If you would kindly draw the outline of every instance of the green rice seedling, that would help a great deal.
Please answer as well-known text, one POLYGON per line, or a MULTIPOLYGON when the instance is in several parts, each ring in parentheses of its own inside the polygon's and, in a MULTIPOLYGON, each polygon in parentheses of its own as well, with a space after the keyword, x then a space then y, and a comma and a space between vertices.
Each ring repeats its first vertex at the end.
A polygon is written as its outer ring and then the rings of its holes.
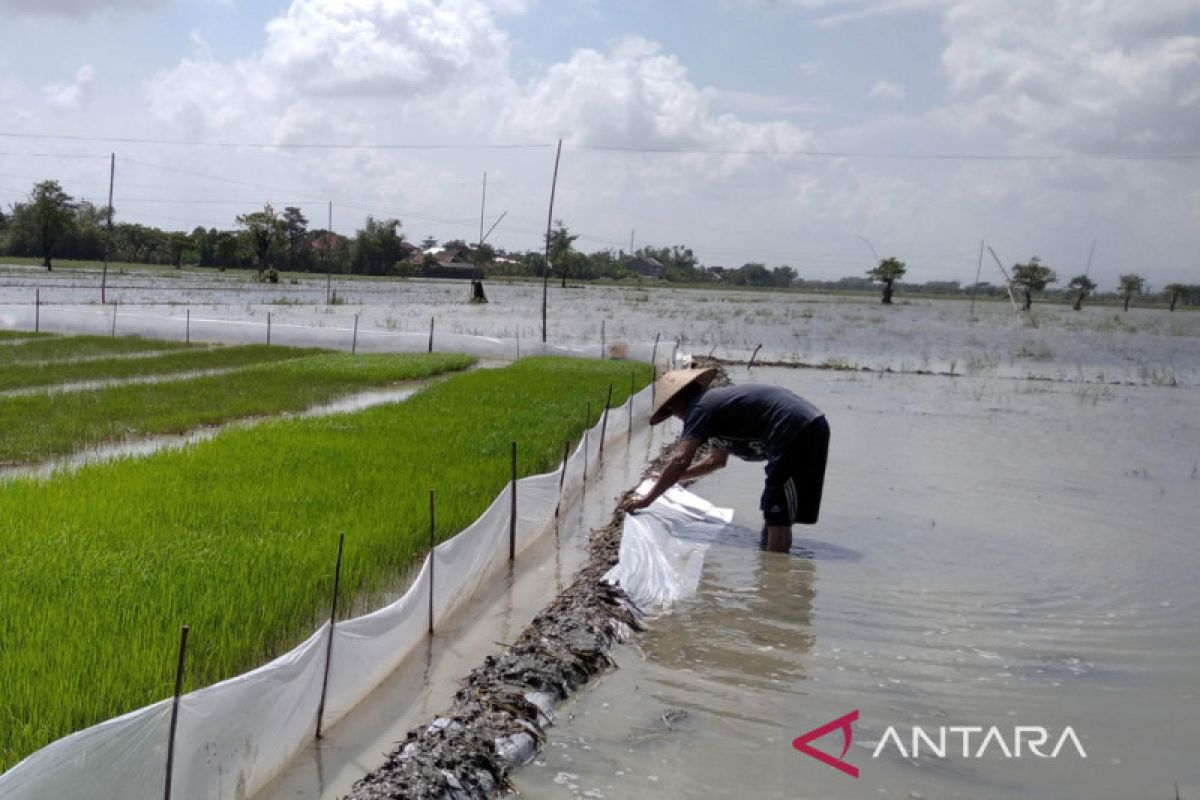
MULTIPOLYGON (((345 414, 279 420, 231 430, 182 450, 100 464, 41 480, 23 479, 0 486, 0 569, 8 578, 0 584, 0 676, 0 770, 60 736, 170 695, 179 625, 191 625, 187 690, 243 672, 289 649, 310 634, 328 608, 337 533, 347 533, 343 570, 344 608, 362 608, 387 595, 428 546, 428 490, 437 490, 439 533, 445 539, 477 518, 510 478, 510 442, 519 442, 518 469, 522 475, 552 470, 560 461, 564 441, 582 434, 585 403, 592 403, 594 423, 611 384, 614 404, 627 396, 632 368, 641 387, 649 381, 650 366, 537 357, 502 369, 473 371, 434 384, 409 400, 345 414)), ((300 360, 275 366, 304 374, 300 360)))
POLYGON ((182 349, 192 346, 180 342, 144 339, 135 337, 87 336, 47 337, 0 347, 0 367, 11 364, 73 359, 116 354, 144 353, 182 349))
POLYGON ((0 367, 0 391, 36 387, 49 387, 59 384, 88 381, 113 380, 165 375, 196 370, 239 368, 253 364, 287 360, 317 354, 321 350, 255 345, 169 351, 141 358, 122 357, 43 363, 18 363, 0 367))
POLYGON ((0 398, 0 465, 30 463, 76 452, 104 443, 156 435, 180 434, 199 427, 218 425, 242 418, 265 416, 307 409, 357 390, 421 378, 470 366, 474 358, 456 354, 405 355, 329 353, 250 367, 231 373, 144 384, 130 384, 69 393, 20 395, 0 398))

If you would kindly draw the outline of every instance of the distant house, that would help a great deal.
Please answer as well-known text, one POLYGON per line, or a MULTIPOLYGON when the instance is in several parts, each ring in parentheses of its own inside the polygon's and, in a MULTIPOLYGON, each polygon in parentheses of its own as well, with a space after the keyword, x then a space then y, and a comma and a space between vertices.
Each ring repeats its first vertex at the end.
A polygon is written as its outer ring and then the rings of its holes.
POLYGON ((434 254, 437 263, 429 264, 423 268, 422 273, 424 277, 481 280, 485 274, 481 268, 472 263, 472 255, 469 247, 465 245, 455 245, 441 250, 434 254))
POLYGON ((401 256, 399 260, 406 261, 410 261, 419 262, 423 255, 423 250, 418 246, 408 242, 401 242, 400 247, 401 256))
POLYGON ((625 268, 639 276, 660 279, 665 277, 665 266, 655 258, 643 256, 635 256, 624 264, 625 268))

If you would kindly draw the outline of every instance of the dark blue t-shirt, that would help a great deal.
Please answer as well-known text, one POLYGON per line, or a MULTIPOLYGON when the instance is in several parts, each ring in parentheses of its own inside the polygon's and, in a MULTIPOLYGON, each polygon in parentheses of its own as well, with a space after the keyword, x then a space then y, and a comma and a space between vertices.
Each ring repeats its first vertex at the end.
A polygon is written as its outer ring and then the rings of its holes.
POLYGON ((750 384, 709 389, 691 405, 684 422, 682 437, 709 440, 715 446, 747 461, 761 461, 783 453, 804 427, 823 414, 815 406, 790 391, 774 386, 750 384))

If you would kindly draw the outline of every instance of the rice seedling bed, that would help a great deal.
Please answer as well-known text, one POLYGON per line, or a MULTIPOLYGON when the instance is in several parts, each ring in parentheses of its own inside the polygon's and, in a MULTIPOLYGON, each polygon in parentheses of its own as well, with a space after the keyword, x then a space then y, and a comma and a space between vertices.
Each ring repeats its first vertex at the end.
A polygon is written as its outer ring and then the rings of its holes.
POLYGON ((238 419, 302 410, 357 390, 463 369, 474 363, 474 358, 457 354, 406 355, 325 353, 271 364, 259 364, 231 373, 150 384, 131 384, 70 393, 20 395, 0 398, 0 465, 24 464, 73 453, 104 443, 148 436, 184 433, 198 427, 223 424, 238 419))
MULTIPOLYGON (((639 389, 650 380, 649 366, 539 357, 501 369, 470 372, 435 384, 407 401, 347 414, 279 420, 229 431, 183 450, 95 465, 43 480, 19 480, 0 487, 0 569, 12 578, 0 584, 0 676, 0 770, 57 737, 169 695, 180 624, 190 624, 188 690, 230 677, 282 653, 308 635, 328 608, 337 533, 347 533, 343 573, 344 608, 361 610, 386 594, 428 545, 428 490, 438 490, 439 535, 446 539, 480 515, 510 477, 510 442, 518 440, 521 475, 552 470, 560 460, 565 439, 577 439, 585 425, 584 403, 592 402, 594 423, 612 384, 614 405, 626 399, 633 369, 639 389)), ((274 368, 300 368, 300 360, 274 368)))
MULTIPOLYGON (((154 352, 183 349, 191 346, 181 342, 145 339, 134 337, 114 337, 82 335, 78 336, 51 336, 0 347, 0 367, 13 364, 75 359, 106 355, 154 352)), ((23 333, 20 338, 27 338, 23 333)))
POLYGON ((248 345, 235 347, 199 348, 165 352, 140 358, 121 357, 92 359, 81 361, 58 361, 46 363, 16 363, 0 367, 0 391, 37 387, 48 387, 65 383, 104 380, 115 380, 162 375, 198 370, 245 367, 252 364, 276 362, 317 354, 324 351, 310 349, 248 345))

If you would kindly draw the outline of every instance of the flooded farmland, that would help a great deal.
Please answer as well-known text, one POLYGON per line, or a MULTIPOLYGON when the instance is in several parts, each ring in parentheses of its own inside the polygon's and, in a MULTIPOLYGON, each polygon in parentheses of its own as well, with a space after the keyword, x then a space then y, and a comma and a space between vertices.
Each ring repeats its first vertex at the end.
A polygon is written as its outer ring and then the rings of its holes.
MULTIPOLYGON (((1101 798, 1200 796, 1200 767, 1190 755, 1200 748, 1200 552, 1196 523, 1200 468, 1200 314, 1035 305, 1033 318, 1014 315, 1007 303, 980 303, 972 318, 964 301, 905 300, 886 310, 874 298, 588 286, 551 291, 551 340, 598 350, 601 336, 646 344, 661 334, 660 365, 674 348, 744 359, 761 343, 760 358, 803 361, 840 369, 732 368, 735 382, 779 383, 826 410, 833 432, 822 519, 813 529, 800 529, 790 557, 758 551, 760 467, 736 462, 692 487, 702 497, 735 510, 734 525, 710 541, 697 594, 648 621, 648 629, 615 652, 618 668, 560 707, 543 752, 513 778, 526 797, 1101 798), (795 749, 792 740, 857 711, 844 762, 859 771, 857 779, 795 749), (1051 750, 1068 727, 1077 738, 1053 758, 1013 753, 1017 729, 1045 729, 1051 750), (965 757, 959 732, 948 733, 948 747, 911 753, 914 727, 937 745, 939 730, 977 728, 965 757)), ((246 297, 238 287, 182 290, 156 278, 151 286, 123 288, 118 330, 179 337, 189 303, 193 337, 257 342, 271 313, 277 342, 349 347, 357 314, 359 350, 423 349, 431 316, 437 319, 438 349, 486 341, 486 355, 505 357, 539 336, 540 285, 489 284, 489 306, 468 306, 461 283, 337 281, 347 305, 285 304, 288 289, 246 297)), ((529 572, 479 600, 468 620, 438 639, 420 663, 408 665, 320 747, 306 753, 267 798, 337 798, 405 731, 441 709, 460 678, 499 642, 508 641, 570 576, 589 519, 604 519, 617 492, 632 485, 665 432, 657 432, 610 467, 572 535, 547 548, 529 572)), ((40 312, 52 329, 107 332, 112 312, 86 300, 87 286, 40 312)), ((0 326, 30 326, 23 285, 4 286, 0 326)), ((837 760, 844 742, 836 728, 812 746, 837 760)), ((307 281, 295 290, 317 291, 322 281, 307 281)))
MULTIPOLYGON (((616 652, 620 668, 561 708, 547 748, 516 780, 525 797, 640 797, 1163 798, 1197 796, 1200 772, 1192 755, 1200 745, 1200 709, 1197 514, 1200 399, 1180 389, 1083 386, 921 376, 867 376, 757 368, 734 379, 783 384, 812 399, 827 412, 834 433, 821 523, 798 534, 790 557, 757 550, 760 468, 741 462, 696 483, 693 491, 736 510, 734 525, 710 542, 697 595, 649 622, 648 631, 616 652), (845 760, 861 771, 857 780, 793 749, 793 738, 856 710, 860 713, 845 760), (993 739, 981 758, 974 757, 987 729, 997 726, 1011 751, 1015 726, 1043 726, 1053 746, 1068 725, 1077 735, 1086 759, 1069 743, 1056 758, 1008 757, 993 739), (961 735, 951 733, 947 757, 903 755, 891 740, 874 756, 890 726, 910 749, 914 725, 936 740, 939 727, 978 726, 968 759, 961 756, 961 735)), ((837 757, 843 740, 836 730, 814 746, 837 757)))

